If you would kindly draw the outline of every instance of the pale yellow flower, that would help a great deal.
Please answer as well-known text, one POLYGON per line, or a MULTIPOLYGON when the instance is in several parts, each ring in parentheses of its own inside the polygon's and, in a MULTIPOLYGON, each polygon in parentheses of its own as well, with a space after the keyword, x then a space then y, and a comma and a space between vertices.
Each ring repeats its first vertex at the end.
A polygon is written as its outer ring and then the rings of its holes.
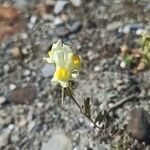
POLYGON ((54 76, 51 81, 53 84, 57 84, 58 83, 63 87, 68 87, 69 85, 69 81, 73 80, 74 79, 78 76, 80 67, 81 67, 81 58, 77 55, 73 54, 71 48, 67 45, 62 44, 61 40, 60 39, 57 43, 53 44, 51 51, 48 53, 49 57, 50 58, 45 58, 45 59, 48 63, 52 63, 56 66, 56 70, 54 74, 54 76))
POLYGON ((55 61, 56 69, 56 73, 55 71, 54 76, 52 80, 52 83, 57 84, 55 83, 59 83, 64 87, 68 87, 69 83, 69 81, 73 80, 74 79, 78 76, 80 67, 81 67, 81 61, 79 56, 75 55, 72 53, 71 53, 67 55, 65 54, 67 53, 59 52, 58 52, 56 56, 55 54, 56 59, 55 57, 56 63, 55 61))

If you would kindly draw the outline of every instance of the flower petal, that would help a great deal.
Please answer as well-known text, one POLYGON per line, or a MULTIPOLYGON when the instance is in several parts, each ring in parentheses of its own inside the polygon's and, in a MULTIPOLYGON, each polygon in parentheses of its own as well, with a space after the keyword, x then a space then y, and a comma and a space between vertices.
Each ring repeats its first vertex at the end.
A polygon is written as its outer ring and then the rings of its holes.
POLYGON ((65 88, 69 86, 69 85, 68 81, 60 81, 61 86, 65 88))
POLYGON ((59 39, 57 42, 52 45, 52 49, 50 50, 54 51, 61 50, 63 49, 63 45, 61 40, 59 39))
POLYGON ((54 63, 53 59, 51 57, 49 58, 44 57, 43 59, 47 61, 47 62, 51 64, 52 63, 54 63))
POLYGON ((73 74, 71 74, 73 79, 76 79, 78 77, 79 73, 80 72, 76 70, 71 73, 73 74))

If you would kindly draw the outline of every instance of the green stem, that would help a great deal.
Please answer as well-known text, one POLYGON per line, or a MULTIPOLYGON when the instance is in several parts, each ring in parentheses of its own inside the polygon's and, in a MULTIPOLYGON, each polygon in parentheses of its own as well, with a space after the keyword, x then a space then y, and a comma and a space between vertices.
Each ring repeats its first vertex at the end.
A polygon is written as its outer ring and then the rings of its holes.
POLYGON ((70 97, 78 107, 79 108, 81 113, 95 126, 93 127, 98 127, 96 128, 100 129, 100 127, 96 125, 94 121, 85 113, 82 111, 82 108, 76 100, 71 93, 72 93, 70 90, 70 88, 66 88, 66 89, 68 92, 70 97))
POLYGON ((61 98, 61 102, 63 105, 64 101, 64 88, 62 86, 61 98))

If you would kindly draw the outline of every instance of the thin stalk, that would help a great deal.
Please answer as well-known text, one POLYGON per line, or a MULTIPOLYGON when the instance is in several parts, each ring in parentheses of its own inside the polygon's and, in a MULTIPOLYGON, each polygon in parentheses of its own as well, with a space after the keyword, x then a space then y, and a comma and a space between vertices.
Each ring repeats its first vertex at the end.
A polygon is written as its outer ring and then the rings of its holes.
POLYGON ((61 98, 61 102, 63 105, 64 99, 64 88, 62 86, 61 98))
POLYGON ((70 97, 78 107, 79 108, 81 113, 95 126, 93 127, 98 127, 96 128, 100 129, 100 127, 96 125, 94 121, 85 113, 82 111, 82 108, 76 100, 71 93, 69 88, 65 89, 68 91, 70 97))

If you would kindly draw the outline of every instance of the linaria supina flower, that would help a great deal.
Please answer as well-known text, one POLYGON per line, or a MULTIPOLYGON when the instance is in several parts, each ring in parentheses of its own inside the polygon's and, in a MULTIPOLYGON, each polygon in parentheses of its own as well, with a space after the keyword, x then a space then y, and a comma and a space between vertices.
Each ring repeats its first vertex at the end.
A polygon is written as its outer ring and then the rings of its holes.
POLYGON ((80 67, 81 67, 81 60, 80 56, 73 54, 72 49, 67 45, 63 44, 61 40, 58 40, 57 42, 52 45, 52 49, 48 52, 48 58, 44 58, 48 63, 53 64, 56 66, 56 70, 52 79, 51 82, 54 84, 60 83, 61 86, 64 87, 64 88, 69 86, 69 81, 73 80, 78 76, 80 67))

